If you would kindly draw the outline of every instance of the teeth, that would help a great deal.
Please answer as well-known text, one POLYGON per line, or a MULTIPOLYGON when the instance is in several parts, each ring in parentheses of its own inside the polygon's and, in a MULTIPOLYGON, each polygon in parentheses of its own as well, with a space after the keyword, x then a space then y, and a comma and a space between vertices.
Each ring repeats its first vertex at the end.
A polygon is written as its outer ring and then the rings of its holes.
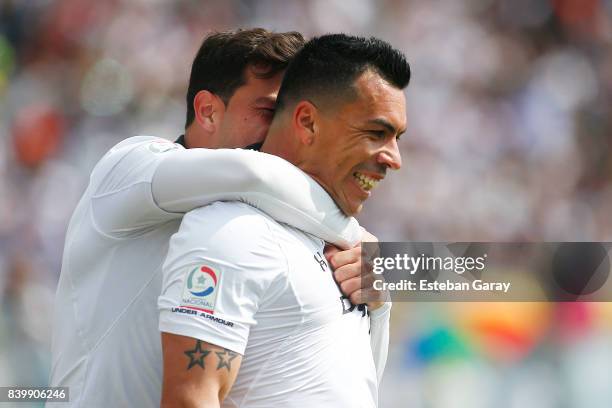
POLYGON ((375 187, 378 183, 380 181, 373 178, 372 178, 358 172, 355 172, 353 175, 356 179, 361 187, 365 190, 368 191, 375 187))

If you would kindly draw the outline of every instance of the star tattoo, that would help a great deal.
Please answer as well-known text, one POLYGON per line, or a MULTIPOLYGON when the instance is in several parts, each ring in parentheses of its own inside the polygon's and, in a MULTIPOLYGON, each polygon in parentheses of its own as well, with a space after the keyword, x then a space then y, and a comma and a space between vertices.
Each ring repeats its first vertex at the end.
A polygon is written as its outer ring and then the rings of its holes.
POLYGON ((194 349, 185 351, 184 354, 188 356, 190 360, 187 370, 191 369, 193 366, 198 365, 202 368, 205 369, 204 362, 204 358, 211 352, 208 350, 202 350, 202 343, 200 340, 196 340, 196 345, 194 349))
POLYGON ((222 369, 220 368, 226 367, 230 372, 231 366, 231 361, 238 356, 238 353, 225 349, 224 351, 220 352, 215 352, 217 355, 219 359, 219 364, 218 362, 217 370, 222 369))

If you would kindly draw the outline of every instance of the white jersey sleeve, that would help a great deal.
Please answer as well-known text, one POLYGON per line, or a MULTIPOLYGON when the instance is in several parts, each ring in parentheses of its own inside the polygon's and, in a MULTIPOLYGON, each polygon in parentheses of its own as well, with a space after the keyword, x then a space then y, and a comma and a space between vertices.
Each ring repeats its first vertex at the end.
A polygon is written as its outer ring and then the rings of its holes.
POLYGON ((370 311, 370 341, 378 382, 380 385, 386 364, 388 354, 389 336, 389 322, 390 318, 391 302, 387 302, 382 306, 374 311, 370 311))
POLYGON ((282 159, 268 154, 239 149, 185 149, 180 145, 158 138, 141 136, 128 139, 111 149, 98 164, 92 174, 92 213, 97 227, 104 233, 114 237, 146 233, 147 229, 172 219, 179 218, 188 211, 219 200, 236 200, 245 202, 263 211, 278 221, 285 223, 317 236, 342 248, 348 248, 360 239, 360 229, 355 218, 345 216, 321 186, 296 167, 282 159))
POLYGON ((173 236, 163 270, 162 290, 158 301, 160 331, 191 337, 244 354, 250 329, 256 322, 254 316, 261 304, 274 295, 277 278, 286 273, 287 262, 277 243, 269 233, 266 218, 246 205, 225 205, 217 203, 194 210, 185 215, 178 233, 173 236))

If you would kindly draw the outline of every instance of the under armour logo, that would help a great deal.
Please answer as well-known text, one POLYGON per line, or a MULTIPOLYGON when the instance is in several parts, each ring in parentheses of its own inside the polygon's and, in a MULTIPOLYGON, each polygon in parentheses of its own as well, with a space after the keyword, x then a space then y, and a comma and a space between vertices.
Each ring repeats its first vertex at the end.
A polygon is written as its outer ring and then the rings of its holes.
POLYGON ((319 266, 321 267, 322 271, 326 271, 326 270, 328 267, 328 265, 325 259, 320 253, 321 252, 317 251, 316 254, 313 255, 316 262, 318 262, 319 266))

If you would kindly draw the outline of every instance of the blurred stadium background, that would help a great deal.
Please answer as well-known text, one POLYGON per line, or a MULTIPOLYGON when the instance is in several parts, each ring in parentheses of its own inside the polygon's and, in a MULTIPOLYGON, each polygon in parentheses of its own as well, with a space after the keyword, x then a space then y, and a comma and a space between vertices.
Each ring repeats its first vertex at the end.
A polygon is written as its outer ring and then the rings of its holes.
MULTIPOLYGON (((413 80, 407 91, 409 128, 401 143, 405 165, 379 188, 360 217, 361 223, 383 240, 444 241, 612 241, 612 0, 414 0, 352 1, 330 0, 297 1, 29 0, 0 0, 0 193, 0 385, 45 386, 48 377, 52 306, 67 222, 96 161, 117 141, 136 134, 150 134, 172 139, 181 133, 184 121, 184 97, 191 60, 206 31, 259 25, 276 31, 297 30, 308 36, 337 31, 381 37, 405 52, 413 68, 413 80)), ((390 357, 381 393, 382 407, 612 407, 612 307, 607 304, 446 304, 397 304, 393 308, 390 357)))

